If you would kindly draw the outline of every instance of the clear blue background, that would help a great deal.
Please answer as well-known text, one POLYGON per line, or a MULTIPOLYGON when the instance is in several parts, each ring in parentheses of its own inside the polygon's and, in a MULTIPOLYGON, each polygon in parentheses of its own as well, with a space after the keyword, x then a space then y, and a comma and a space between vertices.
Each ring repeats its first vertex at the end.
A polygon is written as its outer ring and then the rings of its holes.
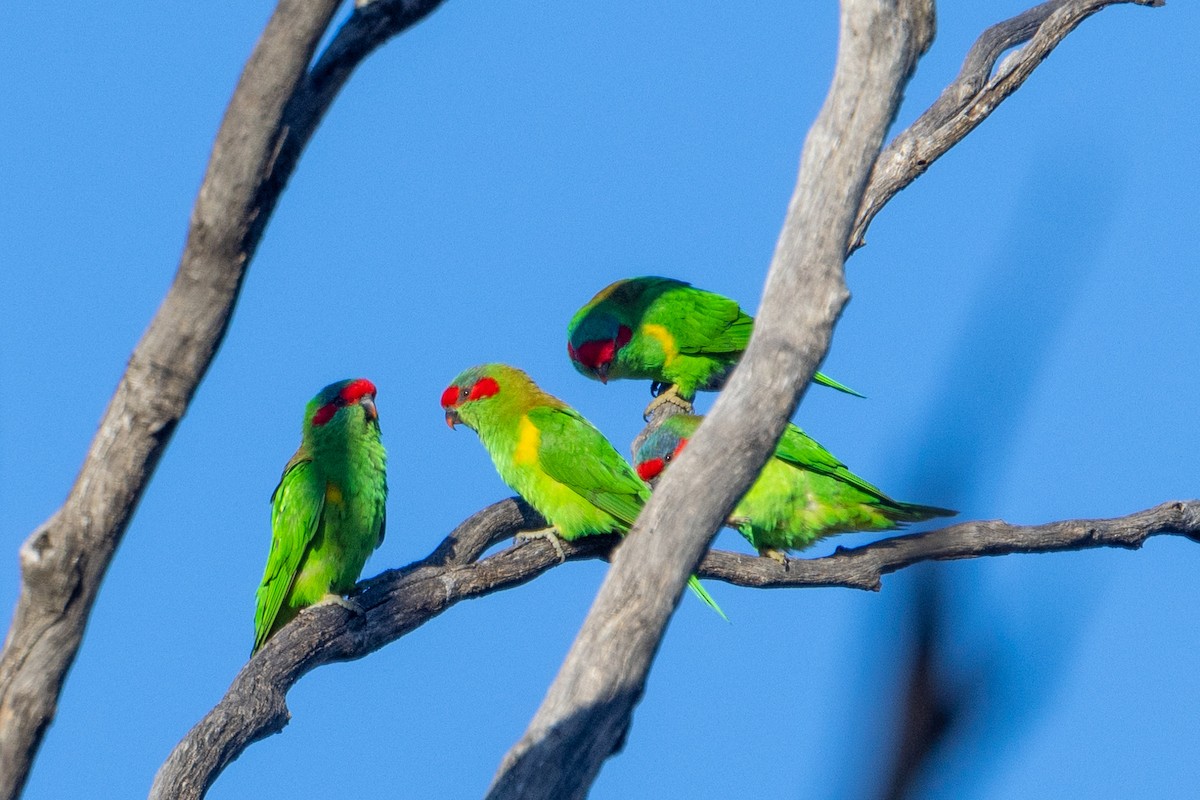
MULTIPOLYGON (((367 576, 424 557, 460 519, 509 494, 472 433, 445 429, 437 397, 461 368, 492 359, 518 364, 589 417, 624 450, 638 430, 648 386, 586 382, 564 358, 564 325, 573 311, 610 280, 649 272, 683 278, 756 307, 806 131, 827 89, 837 40, 834 3, 450 3, 366 62, 319 129, 265 235, 224 344, 175 437, 114 561, 25 798, 140 797, 173 745, 223 694, 251 646, 253 598, 269 544, 268 497, 297 442, 303 403, 327 382, 360 374, 375 381, 390 460, 389 538, 367 565, 367 576)), ((1028 523, 1123 514, 1196 493, 1198 334, 1196 84, 1200 7, 1176 0, 1160 10, 1116 6, 1083 23, 1011 100, 886 209, 847 268, 852 295, 824 369, 870 396, 865 402, 814 389, 796 419, 854 469, 901 499, 960 508, 962 517, 1028 523)), ((171 281, 215 129, 271 4, 239 2, 7 4, 0 10, 0 143, 0 383, 0 609, 16 602, 18 544, 62 502, 127 358, 171 281)), ((956 798, 1188 796, 1200 782, 1196 544, 1163 536, 1140 552, 1108 551, 940 563, 948 680, 969 692, 972 710, 925 780, 926 797, 956 798)), ((669 631, 624 751, 602 770, 593 798, 862 797, 891 758, 890 726, 912 620, 913 570, 888 578, 879 595, 843 590, 759 591, 712 584, 732 626, 686 598, 669 631)), ((460 606, 379 653, 307 675, 288 697, 294 719, 282 734, 252 746, 214 785, 212 799, 371 794, 411 797, 478 797, 532 715, 581 621, 606 567, 600 562, 568 564, 521 588, 460 606)), ((1024 3, 943 3, 938 38, 909 89, 900 125, 934 100, 977 34, 1024 3)), ((720 546, 746 551, 739 537, 723 533, 720 546)))

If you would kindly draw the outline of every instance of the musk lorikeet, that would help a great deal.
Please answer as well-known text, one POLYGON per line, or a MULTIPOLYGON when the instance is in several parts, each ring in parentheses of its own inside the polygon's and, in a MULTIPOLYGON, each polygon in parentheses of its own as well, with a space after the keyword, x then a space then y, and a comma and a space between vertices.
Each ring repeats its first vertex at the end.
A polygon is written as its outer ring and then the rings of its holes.
POLYGON ((353 589, 369 555, 383 541, 385 529, 386 453, 382 444, 376 406, 376 387, 367 379, 344 380, 327 386, 306 405, 300 448, 287 464, 272 497, 272 543, 264 575, 256 596, 254 652, 302 609, 325 601, 358 608, 342 597, 353 589))
MULTIPOLYGON (((728 524, 739 531, 760 554, 786 563, 785 552, 802 550, 823 537, 842 532, 890 530, 908 523, 958 513, 944 508, 897 502, 858 476, 794 424, 789 424, 768 463, 729 516, 728 524)), ((657 478, 675 456, 681 452, 704 418, 693 415, 675 415, 664 420, 644 441, 633 459, 640 477, 648 481, 657 478)))
MULTIPOLYGON (((647 414, 662 402, 674 402, 690 413, 696 391, 717 391, 722 387, 748 344, 753 327, 753 318, 741 309, 736 301, 674 279, 649 276, 620 280, 601 290, 573 316, 568 326, 568 354, 575 368, 585 376, 604 382, 621 378, 650 379, 658 387, 670 385, 647 410, 647 414)), ((818 372, 813 381, 853 395, 858 393, 818 372)))
MULTIPOLYGON (((488 364, 469 368, 456 377, 440 398, 447 422, 452 428, 460 422, 477 432, 501 478, 539 512, 565 541, 592 534, 629 531, 651 491, 599 430, 566 403, 540 389, 524 371, 502 364, 488 364)), ((692 575, 688 586, 706 603, 724 617, 714 600, 692 575)), ((554 535, 548 530, 521 538, 554 535)))

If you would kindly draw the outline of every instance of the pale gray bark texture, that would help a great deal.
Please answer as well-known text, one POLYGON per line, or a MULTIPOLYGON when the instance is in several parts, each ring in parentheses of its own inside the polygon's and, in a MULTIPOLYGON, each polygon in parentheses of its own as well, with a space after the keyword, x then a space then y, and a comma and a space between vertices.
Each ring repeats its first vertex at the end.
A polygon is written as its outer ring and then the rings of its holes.
MULTIPOLYGON (((688 452, 701 454, 672 469, 616 561, 571 654, 526 735, 509 754, 490 791, 493 797, 578 797, 586 793, 603 761, 618 747, 685 578, 724 516, 763 462, 827 348, 831 329, 847 298, 841 271, 843 255, 858 245, 877 211, 990 113, 1084 17, 1120 1, 1159 6, 1160 0, 1053 0, 988 30, 972 50, 960 75, 932 108, 874 159, 907 77, 932 34, 932 0, 845 0, 837 71, 828 101, 805 146, 802 170, 770 272, 755 338, 743 363, 688 452), (718 441, 743 442, 716 475, 703 466, 718 441), (991 72, 1004 49, 1028 40, 1026 45, 991 72)), ((379 0, 360 4, 310 69, 313 55, 338 6, 337 0, 281 0, 249 60, 226 112, 194 210, 175 282, 133 354, 66 502, 21 546, 21 593, 0 659, 0 800, 18 797, 54 710, 103 576, 156 465, 224 336, 243 278, 279 197, 319 122, 357 65, 379 45, 431 13, 443 0, 379 0)), ((239 674, 225 699, 188 734, 159 772, 152 797, 198 797, 246 746, 287 724, 286 692, 303 674, 322 663, 361 657, 424 623, 457 601, 525 583, 558 562, 553 547, 536 542, 478 561, 488 544, 541 522, 526 505, 508 500, 471 517, 425 561, 381 576, 363 590, 361 618, 334 607, 307 612, 273 639, 239 674)), ((1200 541, 1197 503, 1172 503, 1118 520, 1067 522, 1027 528, 972 522, 925 534, 895 538, 819 560, 793 560, 786 571, 773 561, 724 553, 709 554, 697 573, 753 587, 840 585, 876 589, 881 575, 917 561, 1100 546, 1136 547, 1152 533, 1178 533, 1200 541)), ((616 539, 598 536, 566 546, 567 559, 607 557, 616 539)))
POLYGON ((487 796, 493 800, 585 797, 603 762, 620 748, 650 667, 685 582, 725 518, 766 461, 828 347, 834 324, 848 298, 842 269, 849 237, 871 169, 919 57, 932 42, 934 24, 932 0, 843 0, 837 63, 828 97, 804 144, 798 180, 775 252, 751 343, 704 424, 661 482, 623 544, 562 667, 522 739, 506 754, 487 796))
MULTIPOLYGON (((554 547, 544 540, 531 541, 478 560, 490 546, 523 530, 542 528, 545 521, 523 502, 515 498, 489 506, 463 522, 427 559, 404 568, 389 571, 363 584, 356 601, 365 611, 358 617, 337 606, 323 606, 303 613, 268 642, 237 675, 223 699, 183 738, 160 769, 150 794, 151 800, 198 800, 224 769, 253 742, 282 730, 289 720, 286 693, 305 673, 323 664, 358 659, 409 633, 457 603, 519 586, 561 563, 554 547)), ((1035 526, 1013 526, 1000 522, 969 522, 934 531, 891 538, 817 559, 791 559, 786 569, 773 559, 720 551, 709 552, 696 571, 699 576, 755 588, 843 587, 878 591, 883 575, 925 561, 1108 547, 1138 548, 1152 535, 1174 534, 1200 542, 1200 501, 1167 503, 1126 517, 1106 520, 1075 520, 1035 526)), ((561 543, 566 561, 607 557, 619 540, 617 536, 595 536, 561 543)))
POLYGON ((933 105, 886 147, 877 160, 850 242, 850 252, 863 245, 865 232, 876 215, 892 197, 907 186, 933 163, 990 115, 1001 102, 1017 90, 1058 44, 1086 18, 1107 6, 1128 3, 1152 7, 1161 7, 1165 0, 1051 0, 995 25, 982 34, 970 50, 958 75, 933 105), (1008 49, 1026 42, 1030 43, 1012 54, 993 72, 997 61, 1008 49))
POLYGON ((103 577, 164 450, 223 339, 249 262, 296 162, 328 106, 357 63, 383 41, 426 15, 442 1, 379 2, 349 19, 311 73, 308 66, 340 0, 280 0, 247 63, 223 119, 191 217, 186 243, 173 284, 129 361, 72 488, 62 507, 26 539, 19 552, 22 587, 0 659, 0 800, 19 797, 47 727, 53 719, 61 687, 74 660, 103 577))

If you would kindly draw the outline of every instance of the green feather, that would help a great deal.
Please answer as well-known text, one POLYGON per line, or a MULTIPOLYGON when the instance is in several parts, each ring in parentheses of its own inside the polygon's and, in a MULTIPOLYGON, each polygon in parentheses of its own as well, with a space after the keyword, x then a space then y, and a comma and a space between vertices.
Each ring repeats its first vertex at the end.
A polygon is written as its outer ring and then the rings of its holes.
MULTIPOLYGON (((620 280, 602 290, 574 315, 568 326, 568 345, 573 365, 584 375, 598 379, 643 379, 675 385, 680 396, 690 401, 697 391, 720 390, 748 344, 753 328, 753 319, 733 300, 674 279, 650 276, 620 280), (606 348, 612 359, 602 367, 588 360, 602 358, 598 353, 606 348), (629 330, 628 340, 622 345, 621 328, 629 330)), ((818 372, 813 381, 861 398, 858 392, 818 372)))
MULTIPOLYGON (((888 530, 912 522, 956 513, 950 510, 895 501, 873 485, 853 473, 822 446, 794 425, 788 425, 774 454, 732 512, 728 524, 741 532, 760 553, 804 549, 822 537, 842 532, 888 530)), ((702 418, 690 415, 677 415, 667 419, 646 438, 634 457, 647 475, 655 458, 665 465, 700 425, 702 418)))
MULTIPOLYGON (((600 431, 576 411, 539 388, 523 371, 503 364, 486 364, 463 371, 443 396, 449 420, 460 421, 477 432, 501 478, 539 512, 565 541, 588 535, 613 532, 626 533, 633 524, 649 496, 649 489, 600 431), (469 399, 478 386, 478 398, 469 399)), ((724 613, 693 576, 688 586, 723 617, 724 613)))
POLYGON ((344 381, 328 386, 307 405, 300 447, 286 467, 272 497, 272 542, 263 578, 256 596, 254 652, 303 609, 331 594, 344 595, 352 591, 369 554, 382 542, 385 533, 386 457, 374 411, 374 387, 367 398, 344 403, 338 399, 342 390, 357 382, 344 381), (331 416, 321 424, 314 424, 314 416, 327 407, 331 416))

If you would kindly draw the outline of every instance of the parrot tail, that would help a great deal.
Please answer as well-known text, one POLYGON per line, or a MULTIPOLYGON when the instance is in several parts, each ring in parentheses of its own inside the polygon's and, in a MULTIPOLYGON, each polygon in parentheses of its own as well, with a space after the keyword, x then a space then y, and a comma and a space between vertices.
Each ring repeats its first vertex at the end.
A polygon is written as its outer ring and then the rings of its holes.
POLYGON ((724 621, 729 622, 728 618, 712 596, 704 589, 695 575, 690 576, 687 584, 691 591, 718 614, 724 621))
POLYGON ((864 395, 820 372, 815 372, 813 378, 813 383, 819 384, 856 397, 866 399, 864 395))

